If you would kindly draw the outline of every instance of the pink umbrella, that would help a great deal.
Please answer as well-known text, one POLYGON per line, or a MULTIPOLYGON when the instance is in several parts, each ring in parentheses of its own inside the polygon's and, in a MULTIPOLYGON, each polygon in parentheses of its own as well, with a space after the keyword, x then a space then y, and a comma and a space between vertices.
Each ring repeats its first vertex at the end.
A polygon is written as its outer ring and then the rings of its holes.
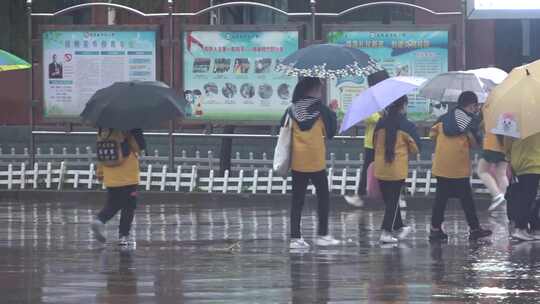
POLYGON ((419 88, 427 79, 416 77, 403 77, 399 76, 386 79, 365 90, 352 100, 353 101, 346 114, 341 127, 340 133, 343 133, 375 113, 385 109, 387 107, 402 96, 410 93, 419 88))

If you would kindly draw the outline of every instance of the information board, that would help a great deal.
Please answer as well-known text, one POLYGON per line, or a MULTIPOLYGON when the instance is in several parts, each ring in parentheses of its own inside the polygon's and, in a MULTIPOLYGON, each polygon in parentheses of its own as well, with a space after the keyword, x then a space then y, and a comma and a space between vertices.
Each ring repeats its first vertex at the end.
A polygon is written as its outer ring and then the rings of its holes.
POLYGON ((297 50, 299 45, 299 31, 190 31, 183 33, 183 76, 186 99, 191 103, 186 111, 189 119, 207 121, 264 122, 275 121, 279 119, 290 102, 297 78, 288 76, 274 70, 280 61, 297 50))
POLYGON ((77 31, 47 30, 42 33, 43 49, 44 116, 48 119, 77 119, 92 95, 98 90, 118 81, 127 81, 134 80, 145 81, 156 80, 156 31, 77 31))
MULTIPOLYGON (((361 49, 377 62, 378 66, 387 70, 390 76, 412 76, 430 78, 440 73, 448 71, 448 60, 449 56, 448 45, 448 31, 328 31, 327 36, 328 42, 361 49)), ((338 112, 338 116, 342 118, 353 98, 368 87, 366 77, 350 77, 342 79, 330 81, 328 91, 330 103, 338 112)), ((416 121, 431 121, 440 115, 440 109, 431 106, 429 101, 419 97, 415 94, 410 94, 409 99, 408 117, 416 121)))

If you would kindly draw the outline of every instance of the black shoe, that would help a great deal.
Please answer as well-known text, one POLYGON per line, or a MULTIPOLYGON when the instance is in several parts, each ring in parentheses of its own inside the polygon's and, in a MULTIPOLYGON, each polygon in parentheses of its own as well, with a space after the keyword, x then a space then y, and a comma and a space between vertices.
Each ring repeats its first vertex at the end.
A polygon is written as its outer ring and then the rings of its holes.
POLYGON ((448 239, 448 235, 441 229, 439 230, 430 230, 429 240, 432 241, 447 241, 448 239))
POLYGON ((482 238, 488 237, 492 235, 492 231, 491 230, 487 230, 480 228, 473 230, 470 231, 469 239, 472 240, 476 240, 482 238))

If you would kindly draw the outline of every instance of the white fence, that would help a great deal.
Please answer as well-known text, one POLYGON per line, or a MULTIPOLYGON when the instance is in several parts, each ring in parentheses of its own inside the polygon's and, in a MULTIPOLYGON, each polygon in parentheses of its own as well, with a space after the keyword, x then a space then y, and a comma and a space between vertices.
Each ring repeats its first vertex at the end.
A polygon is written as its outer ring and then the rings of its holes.
MULTIPOLYGON (((139 184, 142 190, 151 191, 160 191, 222 193, 275 194, 286 194, 292 190, 291 178, 275 177, 271 169, 266 170, 252 169, 235 171, 231 172, 226 171, 223 177, 218 177, 215 170, 202 170, 196 166, 184 166, 180 165, 171 170, 165 165, 155 165, 149 164, 142 170, 139 184)), ((96 178, 94 163, 83 169, 78 166, 72 167, 65 162, 58 163, 48 163, 37 163, 32 167, 27 167, 25 163, 15 164, 0 167, 0 189, 14 190, 19 189, 84 189, 88 190, 104 188, 96 178)), ((360 178, 360 169, 339 169, 329 168, 328 173, 329 187, 332 193, 341 195, 356 193, 360 178)), ((432 178, 431 169, 424 170, 412 169, 407 182, 407 192, 412 196, 426 196, 435 191, 436 179, 432 178)), ((472 185, 477 193, 487 193, 479 179, 472 179, 472 185)), ((309 191, 315 192, 314 186, 310 186, 309 191)))
MULTIPOLYGON (((96 161, 95 154, 89 146, 83 149, 77 148, 71 153, 66 147, 57 152, 51 148, 45 153, 38 147, 36 151, 36 162, 58 164, 62 162, 69 166, 74 165, 88 166, 96 161)), ((236 152, 231 159, 231 171, 238 172, 242 170, 247 171, 252 171, 256 169, 266 172, 272 167, 272 158, 266 153, 257 156, 253 153, 249 153, 242 155, 236 152)), ((181 151, 179 155, 175 157, 175 163, 184 167, 196 166, 200 170, 219 170, 219 155, 210 150, 204 155, 199 151, 195 151, 194 155, 190 155, 185 151, 181 151)), ((363 154, 359 153, 355 155, 345 154, 343 159, 338 159, 334 153, 330 153, 327 161, 328 167, 336 170, 340 170, 346 168, 350 171, 361 167, 363 163, 363 154)), ((12 148, 7 151, 0 148, 0 165, 5 165, 26 162, 27 166, 29 157, 27 148, 23 153, 16 153, 16 149, 12 148)), ((168 164, 168 156, 160 154, 158 150, 155 150, 152 155, 144 156, 140 159, 143 167, 150 165, 163 165, 168 164)), ((418 158, 411 162, 411 166, 419 170, 428 170, 431 166, 431 159, 422 159, 418 158)))

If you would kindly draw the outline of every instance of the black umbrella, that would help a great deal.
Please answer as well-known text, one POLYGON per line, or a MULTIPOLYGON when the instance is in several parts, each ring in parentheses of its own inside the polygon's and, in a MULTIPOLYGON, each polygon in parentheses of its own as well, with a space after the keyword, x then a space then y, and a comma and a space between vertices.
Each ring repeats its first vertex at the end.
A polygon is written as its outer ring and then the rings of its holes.
POLYGON ((285 58, 277 67, 278 70, 292 76, 327 78, 341 78, 351 76, 369 75, 378 70, 376 62, 371 59, 368 54, 358 49, 335 44, 316 44, 299 50, 285 58))
POLYGON ((120 130, 145 129, 159 127, 161 122, 168 120, 172 120, 184 114, 183 110, 188 103, 184 98, 177 95, 175 91, 171 89, 162 82, 144 81, 133 81, 131 82, 116 82, 110 86, 97 91, 90 99, 81 115, 84 120, 93 124, 94 126, 104 128, 111 128, 120 130))

